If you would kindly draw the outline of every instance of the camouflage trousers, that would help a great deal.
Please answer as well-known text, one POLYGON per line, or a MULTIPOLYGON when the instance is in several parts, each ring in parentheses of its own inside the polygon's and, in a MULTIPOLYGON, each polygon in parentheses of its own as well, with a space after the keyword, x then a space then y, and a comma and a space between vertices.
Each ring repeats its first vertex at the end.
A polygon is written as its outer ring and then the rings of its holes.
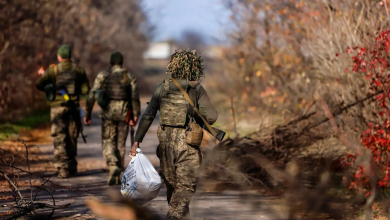
POLYGON ((160 160, 160 166, 164 181, 167 187, 167 199, 169 206, 167 217, 174 217, 181 219, 186 216, 189 216, 189 205, 196 190, 196 186, 198 181, 198 176, 199 170, 202 160, 202 155, 199 147, 194 147, 186 144, 185 139, 186 138, 185 129, 163 126, 159 126, 157 133, 160 144, 157 150, 157 155, 160 160))
POLYGON ((77 154, 77 142, 78 134, 77 121, 75 120, 80 120, 80 116, 71 114, 71 110, 67 107, 52 107, 50 116, 51 118, 51 136, 53 137, 54 153, 54 158, 53 163, 56 168, 60 168, 60 167, 72 169, 77 169, 77 162, 76 158, 77 154))
POLYGON ((124 169, 124 159, 126 148, 126 140, 128 135, 129 129, 129 124, 124 121, 116 121, 104 119, 102 117, 102 148, 105 159, 108 166, 117 166, 120 168, 124 169))

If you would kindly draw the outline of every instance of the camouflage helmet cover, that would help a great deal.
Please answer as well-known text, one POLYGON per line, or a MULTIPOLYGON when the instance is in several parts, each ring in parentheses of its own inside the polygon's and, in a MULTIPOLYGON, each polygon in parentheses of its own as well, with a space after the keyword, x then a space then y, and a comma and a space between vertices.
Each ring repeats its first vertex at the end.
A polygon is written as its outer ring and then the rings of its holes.
POLYGON ((167 71, 166 73, 176 79, 180 80, 195 81, 199 81, 201 77, 204 77, 204 65, 203 67, 204 60, 195 50, 191 51, 188 49, 186 50, 180 49, 175 51, 171 56, 170 61, 167 66, 167 71))

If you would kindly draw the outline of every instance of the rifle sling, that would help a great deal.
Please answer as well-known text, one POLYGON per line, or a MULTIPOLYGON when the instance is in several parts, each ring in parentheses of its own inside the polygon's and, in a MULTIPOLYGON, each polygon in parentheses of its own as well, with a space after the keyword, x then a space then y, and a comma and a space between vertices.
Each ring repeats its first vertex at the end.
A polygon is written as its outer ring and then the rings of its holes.
POLYGON ((57 65, 55 66, 54 67, 54 71, 56 79, 56 84, 58 81, 57 69, 57 65))
POLYGON ((179 89, 186 99, 190 104, 193 108, 196 113, 198 114, 205 124, 213 136, 217 137, 217 134, 213 128, 211 126, 203 117, 200 113, 198 109, 196 107, 186 91, 184 90, 176 80, 172 78, 173 83, 175 84, 178 89, 179 87, 179 89))

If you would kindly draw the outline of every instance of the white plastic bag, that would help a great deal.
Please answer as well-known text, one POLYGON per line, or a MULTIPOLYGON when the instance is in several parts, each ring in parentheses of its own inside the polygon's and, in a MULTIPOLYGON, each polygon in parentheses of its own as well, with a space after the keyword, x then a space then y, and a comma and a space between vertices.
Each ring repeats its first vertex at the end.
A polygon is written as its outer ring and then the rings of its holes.
POLYGON ((142 152, 139 148, 137 150, 138 154, 132 158, 124 173, 122 177, 122 182, 121 191, 122 195, 131 199, 137 203, 141 205, 146 203, 156 198, 160 190, 162 183, 161 178, 151 163, 148 159, 142 152))

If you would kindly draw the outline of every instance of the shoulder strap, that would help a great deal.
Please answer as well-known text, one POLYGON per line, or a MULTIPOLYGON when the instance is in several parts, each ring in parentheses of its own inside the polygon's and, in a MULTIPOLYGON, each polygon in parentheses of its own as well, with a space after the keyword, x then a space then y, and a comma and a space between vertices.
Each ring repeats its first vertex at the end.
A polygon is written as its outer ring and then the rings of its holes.
POLYGON ((180 85, 176 80, 172 78, 173 83, 177 86, 186 99, 191 105, 196 113, 198 114, 205 124, 211 133, 215 136, 217 135, 217 134, 213 128, 210 125, 203 117, 200 113, 187 93, 180 85))
POLYGON ((127 72, 125 69, 123 72, 123 81, 126 86, 127 83, 127 72))
POLYGON ((56 79, 56 84, 58 81, 57 69, 57 65, 55 66, 54 67, 54 72, 56 79))

